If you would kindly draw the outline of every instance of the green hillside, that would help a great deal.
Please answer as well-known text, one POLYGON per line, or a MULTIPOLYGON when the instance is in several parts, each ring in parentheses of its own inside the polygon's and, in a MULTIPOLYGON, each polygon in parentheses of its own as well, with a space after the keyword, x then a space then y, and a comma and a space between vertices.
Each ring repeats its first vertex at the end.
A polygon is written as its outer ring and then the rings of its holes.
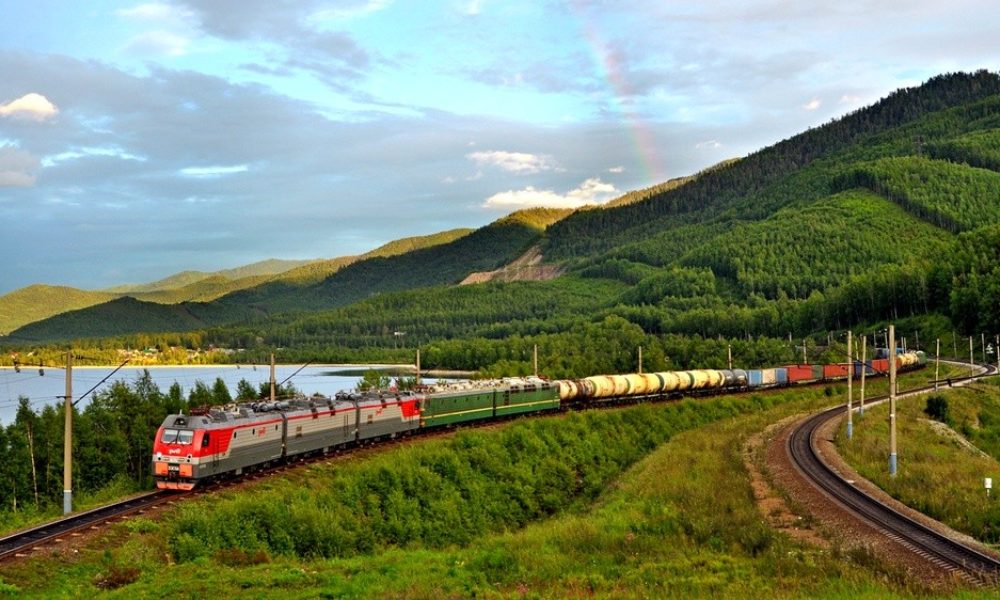
POLYGON ((114 294, 82 290, 70 287, 42 285, 38 284, 19 289, 0 297, 0 335, 4 335, 26 324, 44 319, 61 312, 83 308, 104 302, 114 298, 114 294))

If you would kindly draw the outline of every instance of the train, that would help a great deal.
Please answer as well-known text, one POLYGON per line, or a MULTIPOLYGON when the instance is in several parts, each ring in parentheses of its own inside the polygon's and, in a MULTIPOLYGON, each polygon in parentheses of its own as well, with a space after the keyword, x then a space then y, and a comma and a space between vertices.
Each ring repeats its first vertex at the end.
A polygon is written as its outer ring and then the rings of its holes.
MULTIPOLYGON (((188 490, 218 478, 236 475, 313 454, 329 452, 349 446, 460 424, 551 411, 617 400, 642 400, 757 389, 837 380, 889 372, 889 352, 882 353, 870 361, 821 365, 790 365, 767 369, 708 369, 592 376, 576 380, 548 380, 539 376, 429 385, 414 391, 341 392, 332 397, 317 395, 277 401, 242 402, 167 416, 157 431, 152 454, 154 480, 159 489, 188 490)), ((926 364, 924 352, 896 352, 897 369, 905 370, 926 364)))

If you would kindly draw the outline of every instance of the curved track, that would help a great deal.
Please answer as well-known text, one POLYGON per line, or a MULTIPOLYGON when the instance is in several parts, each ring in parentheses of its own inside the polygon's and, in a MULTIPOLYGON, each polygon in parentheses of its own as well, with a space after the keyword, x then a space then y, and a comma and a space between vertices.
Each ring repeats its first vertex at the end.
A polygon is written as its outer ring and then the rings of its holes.
POLYGON ((68 516, 58 520, 43 524, 0 538, 0 561, 30 550, 35 547, 72 534, 78 531, 103 524, 126 515, 139 512, 183 495, 173 492, 155 491, 118 502, 68 516))
MULTIPOLYGON (((1000 580, 1000 560, 977 549, 954 540, 892 508, 863 492, 838 474, 821 459, 816 446, 817 433, 828 421, 843 417, 844 407, 838 406, 813 415, 799 424, 789 435, 786 449, 793 463, 806 480, 852 514, 883 531, 891 538, 943 568, 959 574, 967 580, 982 584, 997 584, 1000 580)), ((932 386, 906 393, 930 391, 932 386)), ((991 367, 984 374, 996 371, 991 367)))

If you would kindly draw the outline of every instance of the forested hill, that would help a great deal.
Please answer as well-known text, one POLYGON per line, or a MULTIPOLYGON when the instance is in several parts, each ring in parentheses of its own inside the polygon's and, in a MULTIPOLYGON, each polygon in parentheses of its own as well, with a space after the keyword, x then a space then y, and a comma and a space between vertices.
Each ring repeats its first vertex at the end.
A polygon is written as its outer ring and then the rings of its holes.
MULTIPOLYGON (((938 76, 919 87, 897 91, 876 104, 686 180, 647 188, 605 208, 565 213, 542 211, 521 212, 445 244, 393 256, 353 262, 327 277, 293 285, 276 282, 232 293, 210 304, 175 316, 176 330, 230 323, 211 335, 217 345, 245 346, 250 341, 342 358, 347 349, 392 348, 391 330, 406 329, 411 343, 429 344, 428 360, 455 369, 502 363, 510 374, 524 365, 506 352, 509 336, 530 336, 565 357, 587 345, 578 337, 595 335, 588 324, 613 320, 614 326, 595 334, 607 339, 629 323, 643 336, 685 335, 784 338, 891 318, 936 314, 923 337, 951 327, 945 316, 966 330, 1000 319, 1000 307, 980 306, 972 319, 961 313, 986 296, 995 278, 968 253, 996 238, 990 226, 1000 226, 1000 173, 1000 75, 984 72, 938 76), (546 262, 555 263, 567 274, 554 281, 452 286, 471 272, 496 269, 537 244, 546 262)), ((14 332, 27 340, 106 335, 99 320, 83 313, 68 320, 51 319, 14 332)), ((166 318, 143 319, 141 305, 129 306, 133 331, 149 331, 150 321, 166 327, 166 318)), ((628 339, 650 349, 664 343, 661 337, 628 339)), ((588 363, 590 370, 615 367, 588 363)))
POLYGON ((314 311, 341 306, 378 293, 436 285, 457 283, 470 272, 497 268, 512 260, 541 239, 545 227, 568 214, 568 210, 530 209, 514 213, 478 230, 456 229, 434 235, 398 240, 378 248, 363 256, 312 263, 250 288, 240 289, 209 303, 189 302, 167 305, 123 299, 60 314, 22 327, 11 333, 11 339, 36 341, 109 336, 148 332, 179 332, 237 322, 284 312, 314 311))
MULTIPOLYGON (((896 153, 916 150, 913 137, 900 137, 898 147, 878 149, 869 146, 878 136, 902 129, 924 117, 957 107, 964 111, 978 110, 974 103, 1000 93, 1000 76, 986 71, 938 76, 918 87, 898 90, 874 105, 756 152, 743 159, 705 173, 689 184, 666 190, 642 202, 632 203, 610 211, 580 211, 556 224, 547 233, 546 256, 551 259, 566 259, 589 256, 647 235, 674 228, 678 221, 685 223, 713 220, 722 215, 743 219, 764 219, 784 205, 806 197, 815 198, 829 191, 829 180, 794 182, 797 189, 780 186, 781 182, 815 161, 863 145, 870 151, 896 153)), ((924 141, 940 144, 951 136, 939 125, 962 119, 954 116, 927 128, 924 141)), ((981 129, 985 123, 966 120, 961 129, 981 129)), ((913 135, 921 135, 921 129, 913 129, 913 135)))

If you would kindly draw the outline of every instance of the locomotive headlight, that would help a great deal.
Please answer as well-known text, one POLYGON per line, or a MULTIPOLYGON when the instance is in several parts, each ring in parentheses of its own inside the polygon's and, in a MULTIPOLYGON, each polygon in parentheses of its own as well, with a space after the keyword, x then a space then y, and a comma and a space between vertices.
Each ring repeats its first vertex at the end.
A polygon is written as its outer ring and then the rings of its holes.
POLYGON ((155 458, 157 461, 162 460, 162 454, 161 452, 157 452, 155 458))

